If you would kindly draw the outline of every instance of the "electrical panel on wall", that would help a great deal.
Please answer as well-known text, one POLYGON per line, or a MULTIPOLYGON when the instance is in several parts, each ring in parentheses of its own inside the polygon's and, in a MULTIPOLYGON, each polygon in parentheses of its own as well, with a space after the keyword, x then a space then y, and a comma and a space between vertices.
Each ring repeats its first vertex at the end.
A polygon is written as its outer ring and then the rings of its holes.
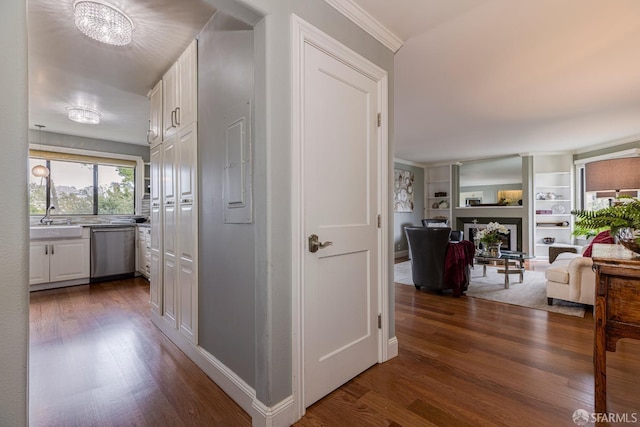
POLYGON ((223 202, 225 223, 252 223, 252 179, 251 148, 251 103, 249 99, 241 104, 229 109, 224 116, 225 124, 225 146, 226 154, 224 176, 223 202))

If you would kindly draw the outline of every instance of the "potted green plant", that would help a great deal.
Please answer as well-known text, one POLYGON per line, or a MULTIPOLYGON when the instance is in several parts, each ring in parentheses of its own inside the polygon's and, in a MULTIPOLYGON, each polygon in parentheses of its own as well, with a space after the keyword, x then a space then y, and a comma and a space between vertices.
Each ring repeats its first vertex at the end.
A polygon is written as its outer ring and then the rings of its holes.
POLYGON ((625 196, 620 196, 613 205, 596 211, 578 210, 571 211, 576 217, 576 226, 573 234, 584 235, 593 235, 604 230, 610 230, 611 235, 616 237, 620 243, 629 249, 640 254, 640 198, 625 196))

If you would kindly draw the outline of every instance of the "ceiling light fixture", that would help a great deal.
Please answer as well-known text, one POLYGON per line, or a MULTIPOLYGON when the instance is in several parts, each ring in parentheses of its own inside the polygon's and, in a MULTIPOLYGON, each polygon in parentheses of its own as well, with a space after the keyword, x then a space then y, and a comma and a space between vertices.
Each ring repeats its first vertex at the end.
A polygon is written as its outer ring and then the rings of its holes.
MULTIPOLYGON (((33 167, 31 171, 34 176, 44 178, 48 178, 50 174, 50 170, 44 165, 39 164, 33 167)), ((38 128, 39 130, 38 135, 39 133, 39 143, 41 146, 42 132, 42 128, 46 126, 43 125, 35 124, 34 126, 38 128)), ((42 183, 42 178, 41 180, 41 185, 42 183)))
POLYGON ((75 24, 82 33, 95 40, 108 44, 120 46, 126 45, 130 43, 132 39, 133 22, 126 14, 115 7, 107 3, 100 0, 84 1, 86 0, 79 0, 74 3, 75 24))
POLYGON ((98 124, 100 121, 101 114, 97 111, 89 108, 83 107, 68 107, 67 110, 69 119, 76 122, 86 124, 98 124))

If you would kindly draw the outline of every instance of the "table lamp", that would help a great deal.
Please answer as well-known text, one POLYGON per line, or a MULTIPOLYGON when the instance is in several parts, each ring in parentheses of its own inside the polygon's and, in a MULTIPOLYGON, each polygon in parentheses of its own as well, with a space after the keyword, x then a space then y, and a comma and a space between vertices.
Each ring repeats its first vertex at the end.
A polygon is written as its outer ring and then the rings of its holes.
POLYGON ((616 199, 620 196, 622 190, 636 190, 640 189, 640 157, 631 157, 629 158, 622 158, 605 160, 588 163, 585 166, 585 190, 588 192, 598 192, 613 191, 616 199))

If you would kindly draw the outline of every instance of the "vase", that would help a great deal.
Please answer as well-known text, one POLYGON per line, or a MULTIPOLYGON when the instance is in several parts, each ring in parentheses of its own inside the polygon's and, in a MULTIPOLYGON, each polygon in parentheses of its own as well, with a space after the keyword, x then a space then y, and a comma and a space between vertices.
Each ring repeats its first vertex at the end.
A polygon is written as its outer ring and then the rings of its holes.
POLYGON ((495 258, 499 258, 501 255, 500 247, 501 247, 502 242, 492 243, 486 243, 482 242, 484 254, 485 253, 488 257, 495 258))
POLYGON ((628 249, 632 251, 638 255, 640 255, 640 230, 629 228, 623 228, 618 231, 616 235, 618 243, 619 243, 628 249))

